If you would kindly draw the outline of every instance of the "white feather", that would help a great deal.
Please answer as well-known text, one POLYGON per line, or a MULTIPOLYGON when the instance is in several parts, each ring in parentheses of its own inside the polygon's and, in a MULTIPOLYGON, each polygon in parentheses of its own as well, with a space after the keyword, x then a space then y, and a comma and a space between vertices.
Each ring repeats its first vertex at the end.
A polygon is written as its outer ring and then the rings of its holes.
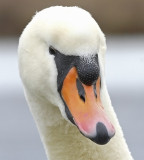
POLYGON ((104 57, 106 49, 105 37, 98 25, 88 12, 77 7, 64 7, 58 6, 56 7, 51 7, 38 12, 24 30, 20 38, 18 51, 19 53, 19 67, 20 73, 24 86, 25 94, 31 111, 35 120, 49 160, 133 160, 124 139, 122 131, 114 111, 112 107, 105 83, 104 68, 104 57), (49 46, 52 46, 66 55, 76 55, 86 57, 88 57, 94 54, 98 53, 102 80, 101 98, 107 114, 114 125, 116 129, 116 134, 108 144, 103 146, 100 146, 92 142, 80 134, 77 128, 67 121, 67 116, 66 116, 63 103, 57 91, 57 71, 54 56, 49 54, 49 46))

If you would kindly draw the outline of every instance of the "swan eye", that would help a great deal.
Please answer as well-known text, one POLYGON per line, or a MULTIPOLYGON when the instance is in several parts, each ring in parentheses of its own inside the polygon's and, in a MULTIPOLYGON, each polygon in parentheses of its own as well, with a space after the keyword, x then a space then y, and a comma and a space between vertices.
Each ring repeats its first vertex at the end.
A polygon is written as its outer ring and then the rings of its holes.
POLYGON ((55 50, 51 45, 49 48, 49 52, 51 55, 55 55, 57 51, 56 52, 56 48, 55 50))

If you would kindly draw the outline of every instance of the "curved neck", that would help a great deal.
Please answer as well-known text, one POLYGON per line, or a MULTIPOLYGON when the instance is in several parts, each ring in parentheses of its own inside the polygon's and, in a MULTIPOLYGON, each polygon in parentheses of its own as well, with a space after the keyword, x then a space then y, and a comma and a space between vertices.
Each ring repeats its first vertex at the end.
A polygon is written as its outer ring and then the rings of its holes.
POLYGON ((82 135, 80 133, 76 127, 65 120, 63 119, 59 110, 58 107, 54 106, 48 102, 41 98, 32 96, 27 91, 26 95, 30 108, 31 111, 34 118, 39 131, 40 136, 44 146, 47 156, 48 160, 115 160, 130 160, 134 159, 131 156, 126 143, 123 137, 123 134, 120 127, 115 114, 111 106, 109 106, 108 112, 112 112, 113 118, 112 116, 112 121, 115 126, 116 130, 116 135, 112 138, 108 144, 104 145, 101 146, 94 143, 87 138, 86 138, 82 135))

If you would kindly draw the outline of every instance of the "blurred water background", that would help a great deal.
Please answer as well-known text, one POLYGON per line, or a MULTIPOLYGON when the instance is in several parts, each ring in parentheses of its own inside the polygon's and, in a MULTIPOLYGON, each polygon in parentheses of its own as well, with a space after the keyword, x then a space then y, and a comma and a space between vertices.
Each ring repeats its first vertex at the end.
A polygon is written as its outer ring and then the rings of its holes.
POLYGON ((17 58, 17 54, 18 38, 24 27, 28 22, 36 11, 52 5, 77 5, 82 7, 90 11, 98 21, 106 36, 108 49, 106 55, 106 78, 108 90, 115 110, 124 132, 125 137, 131 152, 135 160, 144 160, 144 31, 143 18, 144 12, 144 1, 128 1, 130 0, 114 2, 114 0, 110 0, 109 3, 103 0, 101 2, 92 0, 85 2, 81 1, 75 2, 69 1, 69 4, 65 0, 57 1, 56 0, 47 2, 35 1, 34 0, 30 1, 20 2, 16 0, 12 1, 9 0, 0 1, 0 70, 0 160, 47 160, 35 125, 25 100, 21 81, 19 77, 17 58))

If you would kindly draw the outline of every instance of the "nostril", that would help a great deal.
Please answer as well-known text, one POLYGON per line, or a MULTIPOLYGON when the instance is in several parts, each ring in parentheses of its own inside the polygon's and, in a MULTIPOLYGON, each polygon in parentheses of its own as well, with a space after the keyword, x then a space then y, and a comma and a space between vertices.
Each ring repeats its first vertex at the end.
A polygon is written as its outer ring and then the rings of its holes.
POLYGON ((79 95, 82 101, 85 102, 85 92, 83 87, 80 81, 77 79, 76 82, 77 87, 79 95))
POLYGON ((80 97, 85 103, 85 97, 82 95, 80 95, 80 97))
POLYGON ((96 98, 97 98, 96 85, 96 81, 93 86, 94 93, 96 98))

